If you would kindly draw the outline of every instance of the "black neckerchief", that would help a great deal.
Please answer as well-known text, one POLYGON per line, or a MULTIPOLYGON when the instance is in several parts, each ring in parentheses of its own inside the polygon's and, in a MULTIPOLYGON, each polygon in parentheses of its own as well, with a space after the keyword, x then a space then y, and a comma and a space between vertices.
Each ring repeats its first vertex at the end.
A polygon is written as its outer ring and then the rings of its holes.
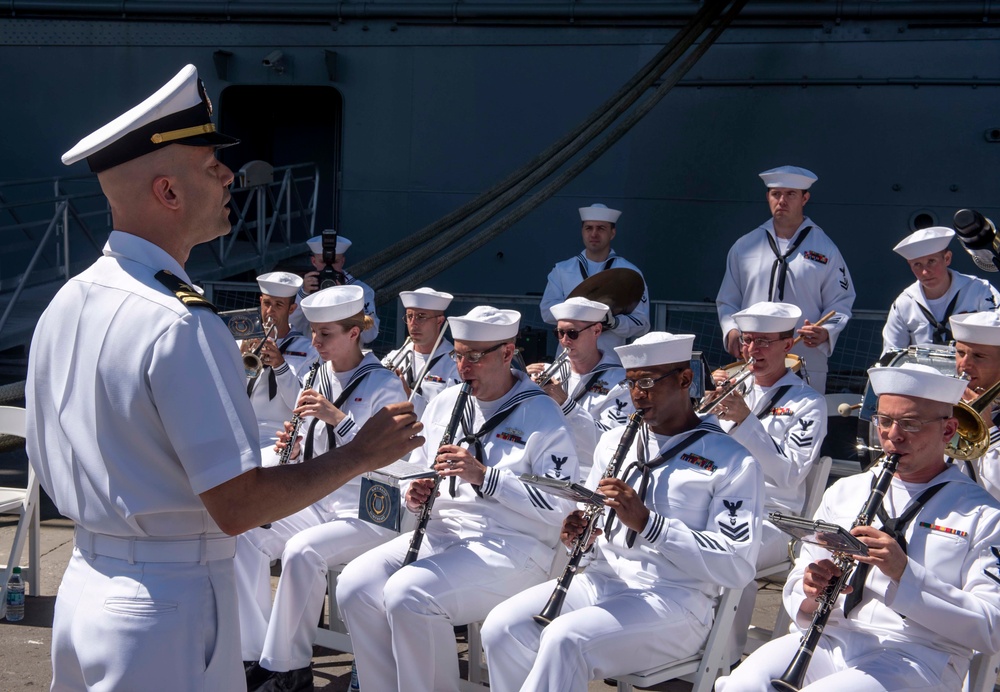
MULTIPOLYGON (((878 506, 877 515, 883 524, 882 531, 892 536, 900 546, 905 554, 907 550, 907 543, 905 537, 905 529, 922 507, 941 489, 946 485, 948 480, 925 489, 922 493, 905 508, 902 514, 895 518, 889 518, 882 505, 878 506)), ((864 586, 871 566, 864 563, 859 563, 850 581, 853 591, 845 596, 844 614, 847 618, 850 613, 860 602, 863 596, 864 586)), ((872 488, 875 483, 874 475, 872 481, 872 488)))
POLYGON ((790 390, 793 385, 787 384, 778 388, 773 392, 771 397, 763 408, 759 412, 755 414, 759 421, 761 420, 769 414, 775 404, 790 390))
POLYGON ((801 231, 798 237, 788 248, 784 255, 779 252, 775 239, 765 229, 765 234, 770 247, 776 258, 772 266, 768 294, 773 301, 780 302, 784 300, 784 289, 788 265, 787 259, 799 246, 810 232, 813 226, 808 226, 801 231), (773 290, 777 287, 777 296, 773 290))
POLYGON ((949 318, 951 317, 956 305, 960 294, 957 292, 946 308, 944 315, 941 321, 936 320, 928 308, 919 302, 914 301, 918 307, 933 328, 932 341, 933 344, 946 345, 953 339, 949 324, 949 318))
MULTIPOLYGON (((588 261, 584 252, 577 258, 582 279, 586 279, 590 276, 588 272, 588 261)), ((612 254, 606 261, 601 271, 603 271, 611 268, 616 258, 616 255, 612 254)))
MULTIPOLYGON (((341 409, 348 398, 367 375, 383 366, 376 364, 369 363, 358 368, 344 389, 333 404, 336 408, 341 409)), ((304 461, 313 458, 315 429, 319 421, 317 417, 310 422, 306 437, 303 456, 304 461)), ((336 440, 334 432, 335 426, 325 423, 328 440, 328 448, 333 449, 336 445, 336 440)), ((324 397, 329 393, 329 380, 324 376, 324 397)))
POLYGON ((604 372, 615 367, 614 365, 605 363, 603 368, 600 363, 592 373, 589 379, 578 391, 575 395, 571 397, 574 403, 578 403, 587 393, 604 372))
MULTIPOLYGON (((426 368, 426 372, 425 377, 446 354, 444 353, 440 353, 432 358, 426 368)), ((420 391, 423 381, 415 382, 410 386, 411 390, 420 391)), ((411 358, 411 369, 415 369, 415 360, 411 358)), ((415 378, 417 373, 413 373, 413 377, 415 378)))

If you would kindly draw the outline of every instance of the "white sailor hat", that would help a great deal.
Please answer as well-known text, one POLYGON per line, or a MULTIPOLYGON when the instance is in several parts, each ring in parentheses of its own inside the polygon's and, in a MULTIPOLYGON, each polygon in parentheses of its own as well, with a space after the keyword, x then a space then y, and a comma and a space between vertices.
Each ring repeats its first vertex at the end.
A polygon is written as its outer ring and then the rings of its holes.
POLYGON ((575 320, 589 322, 601 322, 607 315, 610 309, 607 305, 581 297, 571 297, 564 302, 551 306, 551 313, 556 320, 575 320))
POLYGON ((428 287, 422 287, 412 291, 400 291, 399 296, 404 308, 419 309, 438 311, 445 311, 453 300, 452 294, 436 291, 428 287))
POLYGON ((737 312, 732 316, 741 332, 770 333, 781 333, 789 331, 795 328, 802 313, 799 307, 791 304, 763 301, 755 304, 741 311, 737 312))
POLYGON ((795 166, 782 166, 762 172, 759 176, 768 188, 785 188, 807 190, 818 180, 817 176, 809 170, 795 166))
POLYGON ((583 207, 578 209, 580 215, 581 221, 601 221, 608 222, 612 224, 616 223, 622 212, 618 210, 608 208, 605 204, 595 203, 588 207, 583 207))
POLYGON ((983 345, 1000 346, 1000 314, 990 311, 968 313, 951 316, 949 320, 953 337, 956 341, 965 343, 983 345))
POLYGON ((868 370, 870 384, 876 395, 891 394, 922 398, 954 405, 960 400, 967 384, 967 380, 942 373, 930 366, 914 363, 906 363, 898 367, 873 367, 868 370))
POLYGON ((189 64, 160 89, 141 103, 84 138, 61 157, 64 164, 69 165, 86 158, 91 170, 98 173, 172 144, 224 147, 236 144, 239 140, 217 132, 211 120, 212 106, 195 67, 189 64))
POLYGON ((650 332, 638 338, 631 344, 620 346, 613 348, 619 357, 624 368, 630 369, 674 363, 685 363, 690 362, 693 350, 694 334, 672 334, 665 332, 650 332))
MULTIPOLYGON (((323 254, 323 242, 322 235, 318 235, 312 237, 306 241, 310 251, 314 254, 323 254)), ((352 241, 343 236, 338 235, 336 245, 335 254, 343 254, 352 246, 352 241)))
POLYGON ((303 283, 303 279, 295 274, 287 272, 270 272, 257 277, 257 281, 260 288, 261 293, 269 296, 285 298, 295 296, 297 292, 303 283))
POLYGON ((512 310, 503 310, 488 306, 477 306, 464 316, 447 318, 453 339, 457 341, 500 341, 513 338, 517 335, 521 316, 519 312, 512 310))
POLYGON ((363 311, 364 305, 364 292, 360 286, 349 285, 347 286, 336 286, 321 290, 311 294, 301 300, 301 309, 306 319, 312 324, 334 322, 352 317, 363 311))
POLYGON ((945 250, 955 235, 955 231, 946 227, 935 226, 918 230, 907 236, 892 249, 907 260, 913 260, 945 250))

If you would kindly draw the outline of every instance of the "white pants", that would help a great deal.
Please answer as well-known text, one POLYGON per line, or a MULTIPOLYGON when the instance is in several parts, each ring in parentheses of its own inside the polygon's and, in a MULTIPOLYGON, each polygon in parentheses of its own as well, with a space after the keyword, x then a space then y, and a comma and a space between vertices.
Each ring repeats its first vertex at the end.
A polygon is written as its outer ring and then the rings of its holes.
MULTIPOLYGON (((752 580, 743 590, 730 633, 730 653, 729 662, 734 663, 740 660, 746 645, 758 589, 757 580, 752 580)), ((778 564, 789 559, 788 552, 789 534, 782 531, 769 521, 765 520, 762 524, 762 544, 756 564, 758 571, 778 564)))
POLYGON ((52 642, 53 691, 86 690, 93 692, 135 690, 246 692, 237 639, 237 616, 232 559, 216 560, 205 563, 135 563, 106 557, 85 555, 75 548, 59 589, 54 616, 52 642))
POLYGON ((550 597, 556 582, 551 581, 527 590, 496 607, 484 623, 482 634, 490 671, 490 687, 499 692, 522 690, 536 692, 560 690, 586 692, 588 681, 641 671, 663 663, 692 656, 705 644, 712 622, 702 622, 663 592, 630 588, 623 581, 600 574, 585 573, 573 578, 560 615, 544 629, 531 618, 540 612, 550 597))
POLYGON ((361 688, 373 692, 446 692, 459 690, 459 671, 453 626, 482 620, 492 608, 510 596, 544 580, 547 572, 527 557, 505 548, 497 540, 454 540, 447 546, 439 544, 432 547, 424 539, 419 559, 407 567, 401 567, 411 540, 406 534, 355 559, 341 573, 337 589, 337 601, 351 635, 361 688))
POLYGON ((265 669, 276 671, 287 671, 307 667, 311 662, 313 641, 326 590, 328 569, 348 562, 369 549, 390 539, 396 533, 356 518, 329 518, 325 513, 312 506, 272 524, 270 529, 257 528, 238 537, 237 543, 236 566, 242 653, 243 660, 258 660, 265 669), (282 572, 272 608, 269 562, 278 557, 282 562, 282 572))
MULTIPOLYGON (((929 692, 954 692, 961 689, 967 663, 962 664, 963 670, 957 670, 947 654, 924 647, 899 644, 897 649, 880 646, 877 638, 837 629, 837 636, 830 636, 830 629, 820 640, 804 678, 802 692, 879 692, 919 690, 929 692)), ((716 681, 716 692, 758 692, 769 689, 771 680, 782 676, 799 646, 800 634, 789 634, 766 644, 751 655, 729 676, 716 681)))

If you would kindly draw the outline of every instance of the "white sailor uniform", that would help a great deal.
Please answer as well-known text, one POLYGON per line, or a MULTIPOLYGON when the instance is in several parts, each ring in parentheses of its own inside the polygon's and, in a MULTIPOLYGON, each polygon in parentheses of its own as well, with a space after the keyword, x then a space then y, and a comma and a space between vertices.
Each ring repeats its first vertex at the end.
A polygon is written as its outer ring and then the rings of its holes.
MULTIPOLYGON (((901 690, 959 691, 973 651, 995 652, 1000 650, 1000 586, 986 571, 998 576, 996 546, 1000 545, 1000 503, 951 466, 928 483, 912 484, 894 478, 883 505, 888 517, 896 517, 927 488, 944 482, 945 486, 924 504, 907 526, 904 533, 910 560, 897 584, 876 568, 869 570, 862 599, 846 619, 842 595, 825 628, 805 677, 806 689, 814 691, 901 690)), ((715 688, 720 692, 766 690, 770 680, 782 674, 800 643, 798 632, 771 641, 744 661, 731 677, 718 680, 715 688)), ((816 517, 848 528, 853 524, 873 485, 872 473, 842 478, 827 491, 816 517)), ((796 615, 806 597, 801 587, 804 569, 810 562, 830 558, 830 553, 812 544, 803 544, 802 552, 784 587, 784 607, 796 615)), ((808 628, 811 619, 800 614, 794 620, 797 627, 808 628)))
POLYGON ((257 378, 247 378, 247 388, 258 423, 259 445, 262 451, 262 462, 264 466, 276 465, 278 456, 272 451, 279 431, 284 430, 283 423, 291 419, 305 377, 311 366, 319 357, 309 338, 296 330, 292 330, 285 336, 275 341, 284 358, 284 363, 274 369, 265 365, 257 378))
POLYGON ((977 482, 1000 502, 1000 429, 997 425, 997 421, 1000 420, 1000 413, 995 412, 993 417, 992 424, 989 428, 989 447, 982 457, 970 461, 952 460, 955 465, 965 474, 977 482))
MULTIPOLYGON (((238 540, 236 561, 243 661, 259 660, 267 670, 286 671, 307 667, 311 661, 313 635, 322 608, 328 568, 345 563, 397 534, 392 530, 357 519, 362 478, 356 477, 328 496, 295 514, 272 523, 270 529, 258 528, 241 535, 238 540), (269 562, 281 558, 282 572, 272 608, 269 562)), ((314 388, 335 403, 349 387, 349 394, 339 407, 347 416, 334 430, 336 445, 340 446, 350 441, 368 418, 387 405, 406 399, 399 379, 368 353, 356 369, 342 373, 332 373, 329 363, 322 366, 314 388)), ((304 447, 309 446, 313 458, 329 449, 328 429, 323 422, 310 417, 303 421, 304 447)))
MULTIPOLYGON (((481 629, 490 667, 490 687, 501 692, 516 690, 587 690, 589 681, 634 672, 671 660, 694 655, 703 645, 712 625, 719 587, 742 588, 754 578, 764 500, 762 471, 745 449, 722 432, 715 417, 709 415, 693 430, 673 436, 651 435, 644 427, 624 460, 622 474, 627 483, 641 491, 642 474, 637 464, 639 448, 651 462, 645 501, 651 512, 645 529, 637 535, 615 521, 608 536, 598 536, 593 561, 573 579, 560 616, 544 629, 532 620, 548 600, 556 583, 551 581, 528 590, 495 607, 481 629)), ((620 440, 622 430, 611 430, 601 438, 587 486, 596 487, 620 440)))
POLYGON ((847 325, 855 297, 855 291, 850 274, 838 248, 822 230, 806 217, 789 242, 775 237, 771 219, 738 240, 729 251, 726 270, 716 301, 723 336, 738 328, 732 314, 762 301, 784 302, 796 305, 803 311, 797 329, 805 318, 813 323, 833 309, 837 314, 822 326, 829 332, 830 340, 811 349, 801 342, 791 350, 805 359, 812 386, 820 393, 824 393, 828 367, 827 362, 836 344, 837 337, 847 325), (783 255, 793 249, 782 266, 770 241, 774 241, 777 252, 783 255))
MULTIPOLYGON (((557 263, 548 275, 547 282, 540 305, 542 318, 546 323, 555 325, 557 321, 551 313, 551 306, 564 302, 573 290, 585 279, 603 270, 614 268, 627 268, 642 274, 635 265, 616 254, 612 248, 607 260, 603 262, 593 262, 587 259, 585 251, 574 257, 557 263)), ((602 332, 598 340, 598 347, 605 352, 612 352, 613 348, 648 332, 650 327, 648 287, 644 284, 644 290, 638 306, 629 314, 620 314, 615 317, 615 325, 612 329, 602 332)))
POLYGON ((942 297, 933 301, 926 298, 919 282, 915 282, 902 292, 891 306, 883 332, 883 354, 889 351, 906 349, 909 345, 946 344, 953 340, 948 318, 963 313, 996 311, 1000 302, 1000 293, 984 279, 949 270, 951 277, 950 288, 942 297))
MULTIPOLYGON (((461 481, 453 498, 447 480, 442 481, 417 561, 401 569, 411 538, 408 533, 355 559, 341 572, 336 597, 351 635, 362 689, 448 692, 458 689, 459 680, 453 626, 482 620, 492 607, 515 593, 544 580, 553 561, 562 520, 572 504, 525 485, 518 478, 523 472, 570 480, 577 477, 577 458, 558 406, 523 374, 517 371, 515 387, 497 401, 483 403, 471 397, 472 424, 466 419, 460 431, 470 431, 481 437, 483 462, 488 468, 481 488, 461 481), (490 424, 508 411, 512 411, 493 428, 490 424)), ((426 445, 413 453, 413 461, 431 466, 460 389, 453 386, 430 402, 424 418, 426 445)))
MULTIPOLYGON (((361 332, 361 344, 370 344, 378 337, 380 322, 376 312, 375 294, 373 289, 347 272, 343 272, 345 279, 344 285, 358 285, 364 290, 364 313, 372 318, 375 326, 361 332)), ((300 308, 289 315, 289 322, 292 327, 307 336, 311 335, 311 330, 309 322, 300 308)), ((300 304, 302 299, 306 296, 304 289, 300 288, 295 301, 300 304)))
POLYGON ((601 435, 611 428, 624 425, 634 409, 629 391, 619 384, 627 376, 614 351, 602 353, 601 359, 591 372, 584 374, 574 373, 567 360, 559 370, 558 377, 567 396, 562 408, 569 429, 573 436, 580 463, 580 481, 587 477, 593 462, 593 451, 601 435))
MULTIPOLYGON (((431 356, 431 364, 423 379, 420 389, 412 398, 415 413, 419 419, 428 403, 443 390, 461 382, 456 363, 448 356, 454 347, 446 337, 431 356)), ((415 380, 426 365, 427 355, 415 352, 411 343, 405 347, 409 354, 405 359, 400 370, 412 392, 415 380)), ((399 353, 401 349, 395 349, 387 355, 383 362, 392 361, 399 353)))
POLYGON ((205 508, 198 495, 260 465, 254 414, 246 394, 240 355, 231 334, 211 309, 187 305, 155 277, 164 269, 184 283, 191 283, 182 267, 162 249, 134 235, 113 230, 98 261, 65 284, 40 319, 33 337, 27 382, 27 451, 41 483, 63 514, 76 523, 76 544, 57 596, 53 628, 53 689, 125 690, 149 689, 151 679, 162 689, 243 690, 244 680, 238 656, 238 628, 232 557, 236 539, 223 534, 205 508))

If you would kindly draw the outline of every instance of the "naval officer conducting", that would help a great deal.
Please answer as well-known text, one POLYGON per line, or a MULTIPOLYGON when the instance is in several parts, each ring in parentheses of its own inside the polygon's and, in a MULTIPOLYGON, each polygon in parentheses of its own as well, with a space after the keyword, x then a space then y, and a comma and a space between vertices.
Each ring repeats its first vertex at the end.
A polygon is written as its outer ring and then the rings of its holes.
POLYGON ((187 66, 149 99, 90 135, 62 157, 67 165, 86 158, 110 203, 114 227, 101 258, 61 289, 39 321, 32 343, 27 382, 27 447, 30 461, 61 512, 76 522, 75 547, 56 601, 52 643, 53 690, 243 690, 233 566, 234 535, 289 514, 321 498, 357 474, 388 463, 423 442, 409 404, 396 405, 378 415, 353 442, 307 464, 261 469, 256 427, 236 343, 207 301, 191 288, 183 266, 193 246, 228 234, 231 171, 216 159, 215 149, 236 141, 214 131, 210 105, 194 66, 187 66))

